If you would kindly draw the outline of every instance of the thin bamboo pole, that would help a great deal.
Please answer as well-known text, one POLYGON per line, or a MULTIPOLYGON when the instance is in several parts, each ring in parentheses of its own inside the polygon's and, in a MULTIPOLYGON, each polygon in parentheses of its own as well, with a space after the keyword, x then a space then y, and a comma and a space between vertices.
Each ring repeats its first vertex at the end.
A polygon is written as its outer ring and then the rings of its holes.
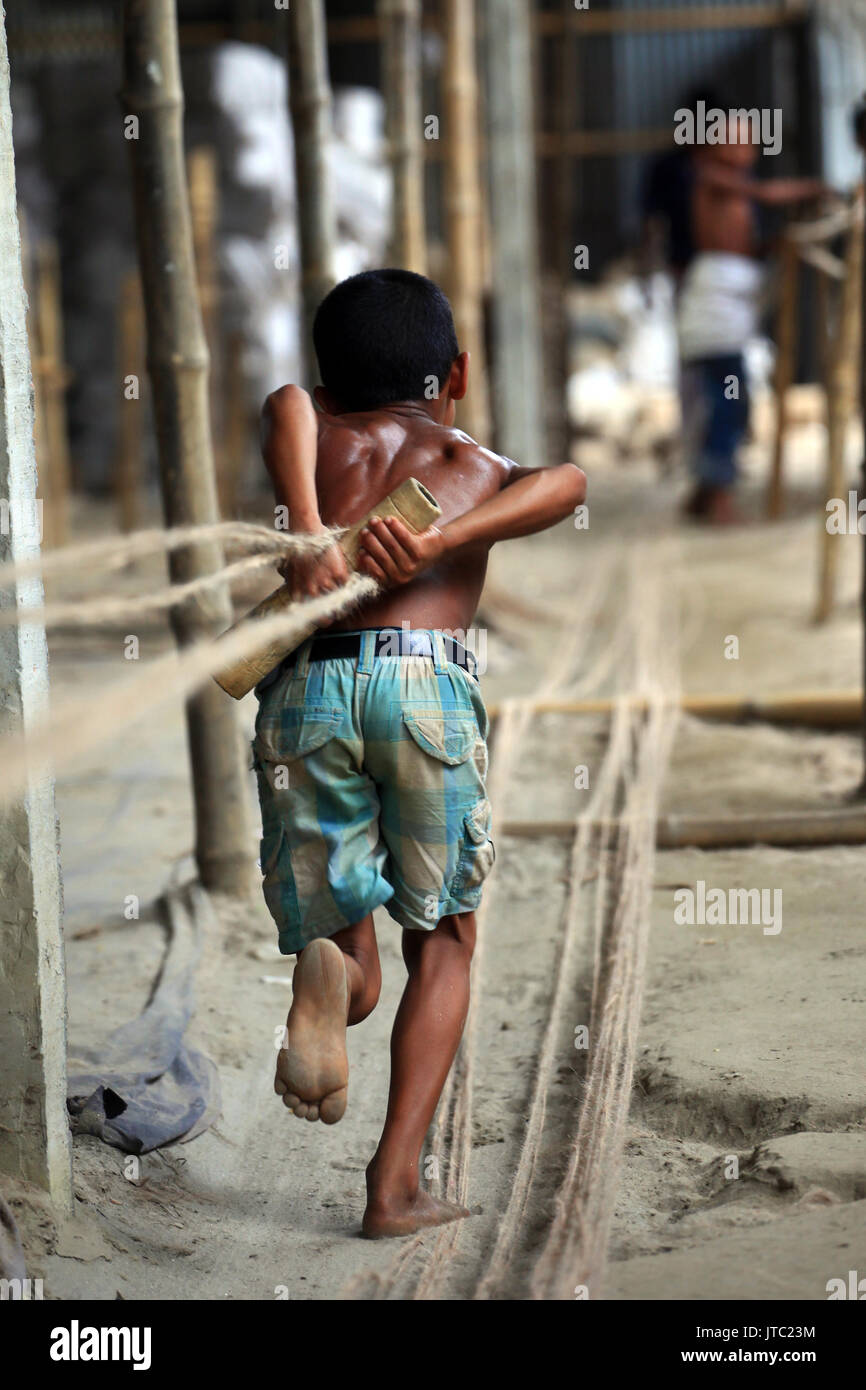
MULTIPOLYGON (((838 692, 796 692, 791 694, 754 697, 735 695, 684 695, 679 703, 683 711, 696 717, 719 722, 744 722, 749 721, 831 728, 859 727, 863 698, 861 691, 842 691, 838 692)), ((609 715, 618 702, 612 696, 578 700, 551 699, 532 702, 534 712, 582 715, 609 715)), ((487 708, 491 719, 499 715, 499 707, 494 703, 487 708)))
POLYGON ((392 236, 389 258, 391 264, 422 274, 426 273, 426 255, 422 112, 421 25, 421 0, 377 0, 382 39, 382 83, 386 107, 386 131, 393 183, 392 236))
POLYGON ((58 544, 57 516, 55 506, 56 493, 51 456, 49 452, 45 422, 45 399, 36 300, 34 262, 30 241, 28 219, 22 207, 18 214, 23 282, 28 309, 26 320, 27 335, 33 387, 33 437, 37 472, 38 502, 41 509, 41 541, 43 550, 49 550, 58 544))
POLYGON ((828 421, 825 496, 820 525, 819 580, 815 619, 819 624, 828 620, 834 604, 839 558, 839 537, 828 530, 826 503, 845 496, 845 448, 849 422, 856 401, 860 346, 863 257, 863 233, 861 219, 853 220, 848 236, 837 328, 831 354, 827 393, 828 421))
POLYGON ((141 392, 144 386, 144 328, 140 278, 137 269, 128 272, 123 278, 119 299, 117 323, 117 342, 118 374, 123 387, 118 417, 117 454, 114 472, 114 488, 119 528, 125 535, 135 530, 142 524, 142 493, 143 479, 142 446, 143 429, 141 392), (127 392, 126 381, 134 377, 138 383, 137 392, 127 392))
POLYGON ((336 216, 331 174, 328 161, 332 132, 332 101, 327 64, 327 42, 323 0, 293 0, 288 13, 289 94, 294 143, 294 160, 300 246, 302 309, 302 345, 305 383, 311 388, 318 380, 311 328, 317 307, 335 283, 336 216))
POLYGON ((245 466, 249 436, 244 374, 244 342, 242 334, 235 332, 229 336, 226 357, 225 446, 226 461, 224 515, 234 517, 237 513, 240 490, 240 482, 245 466))
POLYGON ((489 404, 483 324, 482 221, 478 142, 478 94, 474 0, 445 0, 446 45, 443 72, 446 125, 445 138, 446 209, 450 280, 449 288, 459 345, 470 352, 470 384, 466 400, 459 406, 458 421, 475 440, 488 444, 490 431, 489 404))
MULTIPOLYGON (((551 293, 548 297, 551 314, 550 370, 551 388, 548 394, 547 442, 555 460, 570 459, 572 441, 567 396, 569 365, 569 292, 573 283, 574 241, 574 184, 578 164, 569 150, 568 139, 578 120, 578 45, 575 31, 567 27, 556 45, 555 64, 555 108, 560 146, 553 172, 551 239, 549 264, 552 275, 551 293)), ((573 11, 572 0, 562 0, 565 12, 573 11)))
MULTIPOLYGON (((164 509, 167 525, 211 524, 218 518, 208 402, 208 355, 197 294, 190 211, 183 159, 182 94, 174 0, 124 0, 124 62, 123 101, 125 111, 138 119, 137 138, 130 141, 136 227, 147 328, 147 361, 152 386, 164 509)), ((246 769, 234 710, 213 682, 207 682, 186 704, 196 821, 196 860, 204 887, 240 895, 251 886, 251 838, 246 769)), ((222 631, 230 620, 229 597, 224 589, 187 602, 172 611, 172 624, 178 645, 186 646, 222 631)), ((181 582, 214 572, 222 562, 218 547, 203 543, 171 553, 171 580, 181 582)))
POLYGON ((186 163, 198 294, 209 358, 209 400, 218 495, 221 514, 226 517, 224 476, 226 467, 223 412, 224 396, 223 386, 224 366, 220 328, 220 291, 217 248, 218 196, 217 162, 215 149, 208 146, 197 146, 190 151, 186 163))
MULTIPOLYGON (((849 808, 799 813, 769 813, 757 816, 733 817, 703 817, 676 814, 660 817, 656 824, 656 847, 666 849, 693 847, 708 849, 746 847, 760 844, 794 848, 838 844, 866 844, 866 810, 849 808)), ((572 839, 575 833, 575 820, 504 821, 498 828, 499 834, 525 839, 548 837, 572 839)), ((614 820, 607 822, 593 822, 587 828, 594 831, 616 832, 619 822, 614 820)))
POLYGON ((787 430, 788 391, 792 383, 796 364, 796 345, 797 313, 800 267, 796 246, 787 236, 782 240, 779 297, 777 317, 777 355, 775 377, 775 401, 776 417, 771 476, 767 500, 767 517, 775 520, 781 515, 783 495, 783 469, 785 437, 787 430))
POLYGON ((541 354, 536 213, 536 189, 531 86, 531 48, 528 9, 523 0, 485 0, 486 106, 489 135, 488 161, 490 188, 493 353, 492 376, 496 446, 524 466, 537 466, 544 462, 541 354))
POLYGON ((68 381, 68 372, 64 362, 64 350, 59 250, 55 241, 47 238, 40 241, 36 249, 36 312, 40 353, 38 363, 44 424, 44 433, 53 486, 53 536, 55 544, 64 545, 68 534, 70 475, 68 432, 65 398, 68 381))

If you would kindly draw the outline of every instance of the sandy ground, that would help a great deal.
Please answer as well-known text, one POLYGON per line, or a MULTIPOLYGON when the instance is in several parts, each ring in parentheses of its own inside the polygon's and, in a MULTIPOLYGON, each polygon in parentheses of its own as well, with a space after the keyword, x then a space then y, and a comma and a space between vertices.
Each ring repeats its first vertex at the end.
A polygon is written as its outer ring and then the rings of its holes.
MULTIPOLYGON (((861 918, 863 852, 849 847, 802 851, 661 851, 654 864, 651 944, 632 1105, 603 1296, 612 1299, 825 1299, 827 1281, 866 1261, 866 1080, 862 1063, 866 947, 861 918), (700 879, 714 887, 782 890, 782 930, 770 936, 759 926, 677 925, 674 893, 700 879)), ((218 904, 219 925, 204 945, 192 1042, 208 1050, 220 1069, 225 1106, 218 1125, 191 1143, 147 1156, 131 1170, 125 1156, 89 1137, 75 1140, 77 1218, 58 1233, 38 1198, 11 1189, 33 1276, 42 1276, 48 1298, 250 1299, 409 1296, 435 1241, 367 1243, 358 1238, 364 1170, 378 1136, 387 1092, 388 1033, 403 979, 397 925, 378 914, 384 984, 381 1005, 349 1038, 352 1075, 348 1115, 332 1130, 293 1119, 271 1094, 275 1035, 289 1004, 292 963, 279 957, 265 907, 218 904)), ((585 620, 585 598, 600 570, 638 551, 649 566, 664 563, 679 622, 683 689, 747 693, 852 688, 859 684, 858 541, 843 538, 839 605, 827 626, 812 626, 818 522, 809 461, 798 460, 787 520, 714 536, 677 527, 672 484, 660 485, 650 468, 604 469, 592 481, 590 530, 577 533, 571 525, 494 552, 485 690, 489 702, 536 688, 540 664, 585 620), (531 606, 523 614, 502 607, 503 593, 531 606), (739 659, 724 655, 729 636, 739 638, 739 659)), ((164 938, 150 906, 164 885, 190 877, 191 817, 181 716, 173 711, 133 728, 101 758, 62 777, 59 793, 66 899, 71 1038, 89 1042, 142 1008, 161 959, 164 938), (141 898, 141 921, 124 921, 121 906, 130 893, 141 898)), ((559 963, 568 848, 563 839, 502 837, 487 922, 472 1137, 471 1218, 464 1224, 438 1297, 470 1298, 488 1258, 524 1137, 528 1098, 559 963)), ((705 814, 838 806, 860 777, 859 744, 854 736, 682 720, 663 794, 664 810, 705 814)), ((572 769, 598 766, 607 722, 547 713, 535 718, 498 819, 569 819, 582 809, 572 769)), ((574 1013, 561 1030, 534 1190, 500 1295, 522 1299, 573 1140, 582 1086, 571 1033, 586 1011, 587 960, 574 981, 574 1013)), ((120 637, 85 643, 67 632, 53 643, 55 688, 98 686, 118 673, 120 637)), ((615 584, 587 641, 586 662, 604 661, 623 598, 615 584)), ((143 656, 166 640, 157 627, 143 656)))

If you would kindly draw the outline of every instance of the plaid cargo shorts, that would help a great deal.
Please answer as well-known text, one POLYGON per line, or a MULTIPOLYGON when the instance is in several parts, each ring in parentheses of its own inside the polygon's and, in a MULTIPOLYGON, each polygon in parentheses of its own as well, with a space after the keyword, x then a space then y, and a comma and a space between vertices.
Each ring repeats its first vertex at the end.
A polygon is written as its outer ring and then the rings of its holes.
POLYGON ((278 927, 281 953, 292 953, 359 920, 381 904, 403 927, 432 931, 442 916, 475 909, 495 855, 490 833, 491 809, 486 793, 488 719, 477 680, 446 657, 442 632, 430 631, 435 656, 375 656, 375 630, 362 631, 360 655, 309 662, 309 640, 298 651, 294 664, 259 694, 260 704, 253 747, 262 816, 261 863, 265 901, 278 927))

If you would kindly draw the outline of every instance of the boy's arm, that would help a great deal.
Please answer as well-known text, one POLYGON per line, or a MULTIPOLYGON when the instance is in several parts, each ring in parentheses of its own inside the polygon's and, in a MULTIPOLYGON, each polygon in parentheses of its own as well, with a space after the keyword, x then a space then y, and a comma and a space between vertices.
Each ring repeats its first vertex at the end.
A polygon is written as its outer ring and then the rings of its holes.
POLYGON ((700 181, 721 191, 736 194, 770 206, 779 206, 833 195, 833 190, 820 179, 804 177, 798 178, 772 178, 768 180, 755 179, 717 160, 707 160, 698 165, 698 177, 700 181))
POLYGON ((361 535, 363 550, 358 567, 381 583, 391 586, 406 583, 448 554, 473 546, 490 546, 498 541, 529 535, 548 528, 570 514, 586 496, 586 476, 576 465, 568 463, 555 467, 529 469, 511 465, 501 490, 492 497, 441 527, 434 526, 416 536, 397 518, 375 519, 361 535))
POLYGON ((315 409, 308 393, 296 385, 286 385, 271 393, 265 400, 261 418, 261 441, 263 458, 273 484, 277 504, 287 507, 293 531, 316 532, 323 529, 319 513, 315 481, 318 430, 315 409))
POLYGON ((584 501, 586 493, 586 477, 582 470, 568 462, 557 466, 531 469, 512 464, 501 491, 441 528, 445 553, 478 544, 491 545, 498 541, 521 537, 544 530, 562 520, 584 501))
MULTIPOLYGON (((273 484, 276 503, 287 508, 292 531, 313 534, 326 530, 320 516, 315 482, 318 436, 318 425, 315 409, 309 395, 297 385, 285 385, 267 397, 262 411, 261 436, 263 458, 273 484)), ((277 567, 295 598, 315 596, 338 587, 348 579, 348 570, 341 550, 334 544, 326 551, 284 560, 277 567)))

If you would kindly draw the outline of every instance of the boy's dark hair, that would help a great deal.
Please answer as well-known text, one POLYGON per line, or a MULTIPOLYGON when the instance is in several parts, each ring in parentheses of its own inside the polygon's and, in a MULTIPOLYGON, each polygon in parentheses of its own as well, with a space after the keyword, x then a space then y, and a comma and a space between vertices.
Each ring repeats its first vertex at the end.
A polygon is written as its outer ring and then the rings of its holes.
POLYGON ((371 411, 392 402, 433 398, 430 379, 435 377, 435 389, 442 392, 459 351, 450 305, 443 291, 428 278, 399 268, 364 271, 338 284, 319 305, 313 324, 313 337, 322 383, 344 410, 371 411))

